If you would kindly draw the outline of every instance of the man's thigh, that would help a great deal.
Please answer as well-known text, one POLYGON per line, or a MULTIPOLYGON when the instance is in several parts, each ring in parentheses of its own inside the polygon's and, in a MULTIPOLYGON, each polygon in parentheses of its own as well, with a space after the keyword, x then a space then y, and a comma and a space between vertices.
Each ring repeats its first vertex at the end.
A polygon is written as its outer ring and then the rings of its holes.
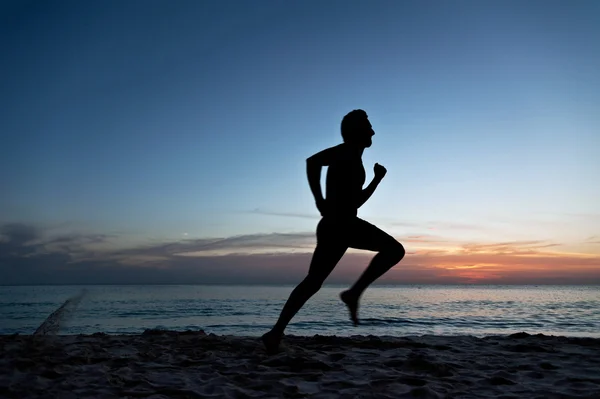
POLYGON ((350 224, 347 236, 347 245, 352 248, 379 252, 379 251, 396 246, 398 243, 396 239, 376 226, 366 221, 359 218, 357 218, 350 224))

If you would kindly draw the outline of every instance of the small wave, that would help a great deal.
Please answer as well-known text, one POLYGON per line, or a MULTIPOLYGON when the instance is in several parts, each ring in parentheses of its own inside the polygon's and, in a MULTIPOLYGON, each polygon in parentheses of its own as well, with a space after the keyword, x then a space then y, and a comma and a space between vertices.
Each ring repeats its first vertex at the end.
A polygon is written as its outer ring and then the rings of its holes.
POLYGON ((8 308, 19 307, 43 307, 54 306, 57 304, 54 302, 8 302, 0 304, 0 308, 4 307, 8 308))
POLYGON ((81 300, 87 292, 86 290, 82 290, 79 294, 68 299, 56 310, 38 327, 34 333, 34 335, 43 335, 56 334, 60 331, 61 323, 64 323, 73 313, 79 304, 81 300))

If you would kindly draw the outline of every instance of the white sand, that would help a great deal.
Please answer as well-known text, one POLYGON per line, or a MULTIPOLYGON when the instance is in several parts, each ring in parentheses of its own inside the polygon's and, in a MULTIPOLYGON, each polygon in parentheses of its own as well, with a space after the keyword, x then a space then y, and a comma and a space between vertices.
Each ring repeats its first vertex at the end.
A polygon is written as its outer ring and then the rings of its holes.
POLYGON ((281 354, 267 356, 258 338, 205 335, 201 332, 163 332, 149 331, 141 335, 31 336, 0 336, 0 398, 107 398, 120 397, 143 398, 285 398, 309 397, 314 398, 468 398, 483 397, 506 398, 600 398, 600 339, 555 337, 520 333, 511 336, 482 338, 429 336, 396 338, 388 337, 285 337, 281 354))

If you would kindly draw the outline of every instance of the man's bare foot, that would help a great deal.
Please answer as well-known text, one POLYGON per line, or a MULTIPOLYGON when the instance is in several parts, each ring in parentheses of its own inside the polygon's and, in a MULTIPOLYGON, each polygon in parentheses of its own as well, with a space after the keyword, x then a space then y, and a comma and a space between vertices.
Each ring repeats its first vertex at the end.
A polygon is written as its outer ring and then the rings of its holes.
POLYGON ((267 353, 271 355, 278 353, 280 341, 282 336, 276 333, 271 330, 263 335, 261 338, 264 345, 267 353))
POLYGON ((350 317, 355 326, 359 325, 359 321, 357 316, 358 306, 358 298, 353 295, 349 290, 348 290, 341 293, 340 296, 341 300, 345 303, 348 308, 350 313, 350 317))

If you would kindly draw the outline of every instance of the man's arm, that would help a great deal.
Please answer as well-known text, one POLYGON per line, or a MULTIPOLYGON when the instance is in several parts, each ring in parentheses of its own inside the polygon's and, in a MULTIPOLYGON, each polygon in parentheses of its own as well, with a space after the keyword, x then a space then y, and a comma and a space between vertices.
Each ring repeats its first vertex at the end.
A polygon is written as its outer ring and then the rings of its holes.
POLYGON ((386 173, 387 172, 385 168, 377 163, 376 163, 374 167, 374 177, 370 184, 366 188, 361 191, 358 199, 357 208, 359 208, 371 197, 378 185, 382 180, 386 173))
POLYGON ((343 144, 341 144, 336 146, 328 148, 317 153, 313 155, 307 159, 307 163, 312 163, 316 164, 320 166, 327 166, 331 164, 335 159, 339 157, 340 153, 341 153, 343 144))
POLYGON ((325 208, 325 200, 322 193, 321 184, 321 170, 323 166, 327 166, 331 164, 337 156, 337 155, 340 150, 340 145, 326 149, 307 158, 307 175, 310 187, 316 203, 317 207, 323 216, 325 208))
POLYGON ((324 199, 322 193, 320 181, 321 177, 321 173, 322 165, 308 157, 307 162, 307 175, 310 187, 313 195, 317 203, 322 202, 324 199))
POLYGON ((367 187, 361 191, 358 199, 357 208, 359 208, 371 197, 378 185, 381 181, 381 178, 375 177, 373 179, 367 187))

